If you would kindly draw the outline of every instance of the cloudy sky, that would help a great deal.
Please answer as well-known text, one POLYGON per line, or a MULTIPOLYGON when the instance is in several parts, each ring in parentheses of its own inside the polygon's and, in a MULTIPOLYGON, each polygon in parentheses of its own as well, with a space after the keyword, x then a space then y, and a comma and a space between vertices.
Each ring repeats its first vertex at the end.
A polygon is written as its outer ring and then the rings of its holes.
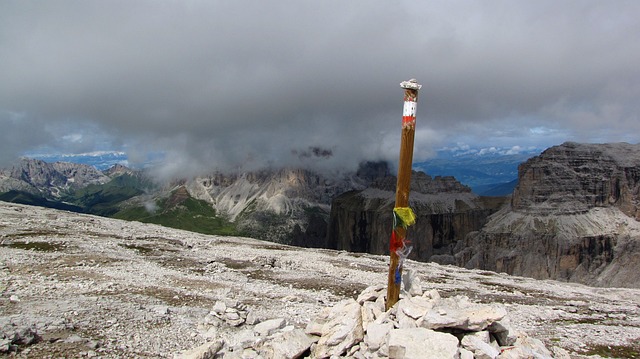
POLYGON ((416 78, 423 86, 419 96, 415 160, 427 159, 438 148, 453 146, 543 148, 570 140, 585 142, 640 142, 640 1, 381 1, 193 1, 189 0, 161 1, 48 1, 8 0, 0 1, 0 163, 30 151, 84 152, 98 150, 125 150, 133 163, 145 161, 149 153, 166 153, 167 174, 183 174, 218 168, 306 165, 327 168, 350 167, 365 159, 397 159, 402 111, 401 81, 416 78))

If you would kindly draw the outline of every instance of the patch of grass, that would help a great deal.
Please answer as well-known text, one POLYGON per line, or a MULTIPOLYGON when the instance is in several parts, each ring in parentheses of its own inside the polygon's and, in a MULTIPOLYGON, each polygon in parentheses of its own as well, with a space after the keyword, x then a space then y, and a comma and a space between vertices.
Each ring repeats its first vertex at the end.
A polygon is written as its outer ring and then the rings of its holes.
POLYGON ((59 233, 57 232, 44 230, 40 230, 34 231, 28 230, 28 231, 9 234, 8 237, 11 238, 32 237, 43 237, 48 236, 59 235, 59 233))
POLYGON ((609 358, 640 358, 640 345, 630 346, 604 345, 591 345, 584 354, 589 356, 594 355, 598 355, 602 357, 609 358))
POLYGON ((250 261, 242 260, 236 260, 229 258, 223 258, 219 260, 222 263, 227 267, 231 269, 240 270, 256 267, 256 265, 250 261))
POLYGON ((151 252, 153 252, 154 249, 140 245, 128 244, 117 244, 120 246, 125 248, 134 250, 142 254, 147 254, 151 252))
POLYGON ((83 212, 81 207, 61 202, 52 201, 38 195, 22 191, 14 190, 11 191, 0 193, 0 201, 22 204, 51 208, 76 212, 83 212))
POLYGON ((42 242, 38 241, 33 241, 23 242, 18 241, 14 242, 9 242, 2 245, 11 248, 26 250, 31 250, 41 252, 51 252, 62 251, 65 249, 65 245, 61 243, 42 242))

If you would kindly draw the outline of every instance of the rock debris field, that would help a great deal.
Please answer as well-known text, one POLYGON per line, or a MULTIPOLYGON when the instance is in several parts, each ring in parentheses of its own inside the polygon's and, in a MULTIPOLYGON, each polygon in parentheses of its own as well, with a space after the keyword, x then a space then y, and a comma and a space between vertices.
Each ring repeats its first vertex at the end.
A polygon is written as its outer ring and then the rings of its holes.
POLYGON ((209 236, 157 226, 0 202, 0 357, 31 358, 220 358, 343 357, 368 358, 393 357, 527 358, 640 358, 640 290, 621 288, 596 288, 568 283, 535 280, 498 273, 407 261, 404 276, 409 281, 399 303, 386 313, 383 308, 389 257, 318 249, 297 248, 245 238, 209 236))

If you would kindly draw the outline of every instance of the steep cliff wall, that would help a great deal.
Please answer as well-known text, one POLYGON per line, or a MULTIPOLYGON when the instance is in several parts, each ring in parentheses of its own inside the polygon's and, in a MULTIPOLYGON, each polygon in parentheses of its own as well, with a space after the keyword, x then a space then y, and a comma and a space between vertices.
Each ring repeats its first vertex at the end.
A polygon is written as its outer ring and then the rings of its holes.
POLYGON ((457 248, 456 259, 457 264, 471 268, 479 268, 538 278, 547 278, 580 282, 592 285, 640 287, 640 274, 637 270, 637 264, 640 259, 639 189, 640 185, 640 146, 627 144, 588 144, 567 143, 551 148, 520 166, 519 171, 519 184, 512 195, 511 205, 494 214, 482 230, 471 234, 465 240, 464 245, 457 248))
POLYGON ((539 213, 553 212, 558 214, 583 213, 594 207, 617 207, 629 216, 640 221, 640 213, 638 207, 638 200, 640 188, 640 145, 633 145, 625 143, 607 144, 581 144, 569 142, 548 149, 538 156, 531 159, 519 166, 519 182, 512 197, 512 206, 514 210, 522 212, 539 213))
MULTIPOLYGON (((437 177, 433 179, 422 172, 414 172, 412 177, 410 205, 418 217, 416 224, 409 229, 407 238, 411 241, 413 248, 409 258, 424 261, 430 260, 442 263, 454 263, 454 248, 468 233, 479 230, 485 223, 489 214, 501 203, 484 202, 467 187, 463 186, 452 177, 437 177)), ((393 224, 392 212, 395 199, 395 177, 389 176, 376 182, 367 189, 347 192, 337 197, 332 203, 329 225, 325 247, 356 252, 364 252, 376 254, 388 254, 389 240, 393 224)))

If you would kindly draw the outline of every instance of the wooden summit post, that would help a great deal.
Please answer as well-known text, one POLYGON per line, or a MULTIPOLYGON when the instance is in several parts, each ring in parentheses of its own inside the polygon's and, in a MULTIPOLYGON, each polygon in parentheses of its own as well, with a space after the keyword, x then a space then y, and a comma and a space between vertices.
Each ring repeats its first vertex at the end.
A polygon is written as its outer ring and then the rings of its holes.
POLYGON ((418 91, 421 87, 414 78, 410 80, 401 82, 400 86, 404 89, 404 102, 402 122, 402 130, 395 202, 394 211, 394 227, 390 242, 390 261, 388 277, 388 282, 387 299, 385 307, 387 311, 399 300, 399 296, 401 284, 402 266, 402 262, 397 251, 400 249, 406 249, 406 226, 396 223, 396 209, 401 208, 408 208, 414 143, 416 118, 416 114, 418 91))

